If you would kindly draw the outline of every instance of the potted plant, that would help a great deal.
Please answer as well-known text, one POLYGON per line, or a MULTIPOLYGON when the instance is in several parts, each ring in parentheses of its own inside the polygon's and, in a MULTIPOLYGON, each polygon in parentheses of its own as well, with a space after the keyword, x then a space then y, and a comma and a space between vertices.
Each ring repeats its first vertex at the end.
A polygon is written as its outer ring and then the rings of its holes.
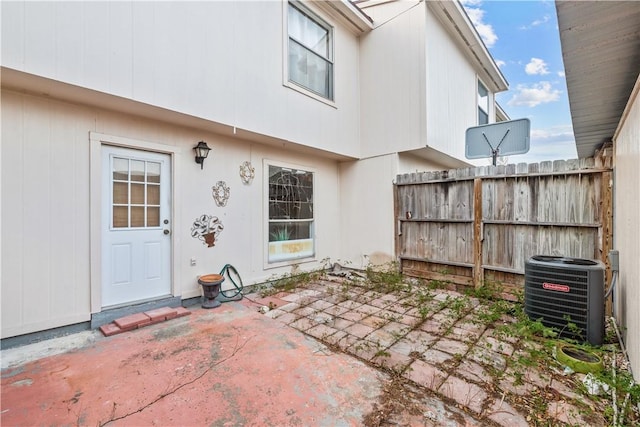
POLYGON ((200 276, 198 279, 198 283, 202 286, 203 292, 203 300, 202 307, 206 309, 216 308, 222 304, 216 300, 217 297, 220 292, 220 288, 222 283, 225 279, 223 275, 217 274, 207 274, 209 275, 200 276))

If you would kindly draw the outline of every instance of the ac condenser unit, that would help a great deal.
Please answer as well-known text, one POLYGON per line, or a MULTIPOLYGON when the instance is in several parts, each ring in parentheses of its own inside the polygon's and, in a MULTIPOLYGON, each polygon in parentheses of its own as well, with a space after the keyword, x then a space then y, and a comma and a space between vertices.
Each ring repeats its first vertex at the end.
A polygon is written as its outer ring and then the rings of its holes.
POLYGON ((540 319, 545 326, 555 328, 562 336, 588 342, 592 345, 602 345, 604 337, 604 289, 605 265, 599 261, 575 258, 536 255, 525 261, 525 313, 533 320, 540 319), (576 325, 577 329, 567 327, 569 322, 576 325))

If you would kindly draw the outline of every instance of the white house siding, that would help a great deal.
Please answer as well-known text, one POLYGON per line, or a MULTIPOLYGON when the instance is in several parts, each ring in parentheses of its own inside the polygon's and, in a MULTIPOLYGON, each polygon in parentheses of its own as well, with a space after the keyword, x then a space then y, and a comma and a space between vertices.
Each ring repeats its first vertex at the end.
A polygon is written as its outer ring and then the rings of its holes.
POLYGON ((394 251, 393 228, 388 226, 393 223, 393 193, 392 180, 397 169, 397 154, 392 154, 358 161, 344 162, 340 163, 341 221, 341 258, 337 261, 354 268, 365 268, 369 263, 378 264, 391 262, 394 258, 394 251))
POLYGON ((2 316, 2 337, 89 320, 89 243, 87 236, 89 230, 88 131, 93 124, 93 117, 84 108, 53 103, 48 100, 2 91, 1 173, 2 177, 2 316))
POLYGON ((396 153, 362 160, 340 162, 341 216, 340 251, 341 257, 338 261, 355 268, 365 268, 370 265, 387 264, 395 260, 394 210, 393 181, 398 174, 420 171, 429 171, 447 169, 445 165, 413 155, 396 153))
POLYGON ((200 295, 197 276, 218 271, 228 262, 235 266, 246 284, 261 282, 274 275, 291 271, 290 265, 271 269, 264 262, 266 220, 264 213, 263 159, 268 159, 309 168, 315 172, 316 261, 303 264, 302 269, 318 268, 323 258, 339 253, 339 174, 337 161, 267 146, 253 142, 91 107, 4 90, 2 94, 2 248, 2 338, 90 320, 91 312, 101 311, 99 289, 91 280, 91 204, 90 183, 92 179, 89 132, 97 132, 119 142, 154 144, 174 151, 174 213, 172 235, 174 241, 172 294, 186 298, 200 295), (202 214, 217 215, 225 227, 212 249, 190 235, 192 222, 202 214), (226 181, 232 192, 226 207, 218 207, 213 199, 211 187, 221 180, 226 181), (199 140, 204 140, 213 148, 202 169, 194 162, 193 147, 199 140), (251 185, 242 185, 239 174, 239 165, 250 160, 257 172, 251 185), (196 266, 189 265, 192 258, 196 258, 196 266))
MULTIPOLYGON (((427 8, 426 21, 426 97, 427 101, 426 114, 427 127, 426 132, 428 146, 456 158, 465 159, 465 133, 467 128, 478 125, 477 118, 477 83, 478 75, 457 43, 452 40, 452 36, 446 31, 442 24, 434 15, 430 8, 427 8)), ((493 108, 493 94, 490 93, 489 106, 493 108)), ((489 117, 494 117, 493 112, 489 111, 489 117)))
MULTIPOLYGON (((377 16, 379 26, 373 31, 361 37, 361 105, 362 117, 361 140, 363 157, 406 151, 427 146, 457 159, 465 159, 465 133, 467 128, 477 125, 477 87, 478 75, 475 63, 454 39, 457 35, 454 31, 449 32, 426 3, 394 2, 364 9, 368 13, 377 16)), ((490 117, 494 117, 493 106, 493 93, 489 93, 490 117)))
POLYGON ((412 6, 393 19, 361 37, 349 30, 311 2, 304 2, 334 27, 335 103, 326 103, 286 86, 286 59, 285 2, 267 1, 155 2, 15 2, 1 2, 1 63, 3 68, 1 173, 2 287, 2 338, 89 320, 91 314, 100 311, 100 231, 95 218, 100 216, 99 194, 99 140, 171 153, 173 162, 172 295, 188 298, 201 295, 196 276, 219 271, 226 262, 236 266, 246 284, 260 282, 296 267, 293 263, 274 267, 265 263, 266 237, 264 169, 266 159, 314 170, 316 259, 301 266, 303 270, 319 267, 323 258, 349 261, 357 268, 394 259, 392 179, 399 173, 448 168, 433 161, 398 152, 421 149, 426 159, 439 148, 446 154, 457 152, 446 141, 456 141, 448 131, 446 140, 429 130, 459 128, 457 115, 428 115, 446 102, 451 113, 468 108, 475 124, 475 85, 468 95, 457 80, 446 90, 426 86, 431 74, 442 76, 454 70, 475 83, 469 62, 450 46, 432 46, 429 37, 447 37, 424 2, 398 2, 391 8, 412 6), (218 215, 225 228, 212 249, 189 236, 193 221, 203 214, 218 215), (232 190, 227 207, 217 207, 210 188, 222 179, 232 190), (202 170, 194 163, 192 147, 202 139, 213 149, 202 170), (239 164, 250 160, 257 172, 250 186, 240 183, 239 164), (449 57, 442 69, 433 69, 443 57, 449 57))
POLYGON ((418 5, 399 15, 362 37, 360 54, 361 60, 360 78, 361 86, 361 131, 362 157, 366 157, 422 147, 426 145, 425 120, 425 64, 424 47, 425 5, 418 5))
POLYGON ((635 380, 640 382, 640 312, 638 308, 640 302, 640 247, 640 170, 638 166, 640 162, 640 80, 638 80, 628 108, 628 114, 619 129, 615 142, 615 176, 614 243, 615 249, 619 250, 620 274, 615 290, 616 308, 615 313, 618 323, 622 325, 626 345, 634 372, 635 380))
POLYGON ((115 95, 258 133, 346 155, 354 155, 358 153, 359 130, 358 39, 355 35, 311 4, 312 9, 334 27, 335 65, 335 104, 331 107, 283 85, 286 73, 282 60, 286 57, 284 21, 287 2, 270 1, 125 2, 2 2, 2 66, 115 95))

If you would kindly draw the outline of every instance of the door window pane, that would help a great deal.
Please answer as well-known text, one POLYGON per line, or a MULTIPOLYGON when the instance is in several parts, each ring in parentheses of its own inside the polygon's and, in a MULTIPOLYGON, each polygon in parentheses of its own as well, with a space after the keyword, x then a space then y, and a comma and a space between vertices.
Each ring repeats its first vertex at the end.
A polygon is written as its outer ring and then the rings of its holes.
POLYGON ((160 163, 152 162, 147 162, 147 182, 154 183, 160 183, 160 163))
POLYGON ((144 227, 145 225, 145 209, 144 207, 136 206, 131 206, 131 227, 144 227))
POLYGON ((131 203, 134 204, 140 205, 145 203, 145 185, 143 184, 136 184, 132 183, 131 186, 131 203))
POLYGON ((131 177, 131 181, 138 181, 145 182, 145 162, 137 160, 131 160, 131 172, 130 170, 131 177))
POLYGON ((112 214, 111 223, 113 228, 127 228, 160 227, 160 204, 161 192, 160 181, 161 163, 114 157, 112 157, 112 214))
POLYGON ((119 228, 128 227, 128 206, 113 206, 113 228, 119 228))
POLYGON ((127 204, 129 200, 128 195, 128 184, 120 182, 113 182, 113 204, 127 204))
POLYGON ((147 204, 150 205, 160 205, 160 187, 156 185, 147 185, 147 204))
POLYGON ((129 169, 128 160, 129 159, 115 158, 113 160, 113 180, 128 180, 128 173, 129 169))
POLYGON ((160 225, 160 208, 158 207, 147 207, 147 226, 150 227, 159 227, 160 225))

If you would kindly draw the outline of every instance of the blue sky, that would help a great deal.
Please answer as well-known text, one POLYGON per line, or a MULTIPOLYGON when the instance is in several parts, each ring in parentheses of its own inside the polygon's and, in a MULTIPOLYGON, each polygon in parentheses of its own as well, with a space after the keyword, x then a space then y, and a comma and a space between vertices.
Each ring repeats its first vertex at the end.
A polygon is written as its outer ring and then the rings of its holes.
POLYGON ((497 101, 512 119, 529 118, 531 122, 530 152, 526 154, 509 156, 508 163, 533 163, 547 160, 572 159, 577 157, 573 135, 555 7, 555 1, 461 0, 462 3, 484 42, 509 84, 509 91, 497 94, 497 101))

